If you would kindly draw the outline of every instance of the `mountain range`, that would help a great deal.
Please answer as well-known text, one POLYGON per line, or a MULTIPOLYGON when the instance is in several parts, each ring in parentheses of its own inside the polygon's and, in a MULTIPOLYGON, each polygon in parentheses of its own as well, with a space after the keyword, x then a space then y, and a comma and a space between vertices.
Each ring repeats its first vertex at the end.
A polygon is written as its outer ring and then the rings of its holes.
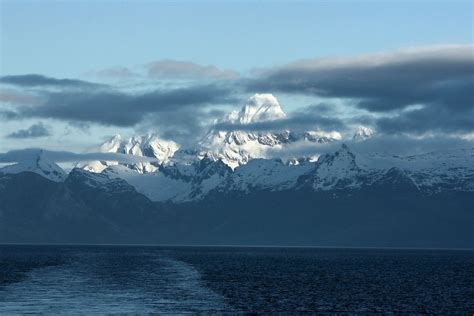
MULTIPOLYGON (((211 129, 194 149, 184 148, 174 141, 164 140, 153 134, 126 139, 116 136, 98 147, 100 151, 154 158, 153 162, 126 164, 109 161, 92 161, 80 164, 67 173, 40 151, 31 158, 0 169, 0 242, 51 243, 119 243, 258 245, 401 247, 442 247, 473 248, 474 204, 474 147, 406 156, 356 152, 343 142, 338 131, 316 131, 247 132, 243 127, 241 131, 222 131, 211 129), (331 144, 336 148, 332 153, 310 156, 276 157, 277 151, 299 143, 331 144)), ((251 97, 239 112, 231 112, 222 121, 241 125, 282 119, 286 116, 273 96, 264 94, 251 97)), ((358 127, 351 141, 360 142, 373 136, 374 132, 368 127, 358 127)))

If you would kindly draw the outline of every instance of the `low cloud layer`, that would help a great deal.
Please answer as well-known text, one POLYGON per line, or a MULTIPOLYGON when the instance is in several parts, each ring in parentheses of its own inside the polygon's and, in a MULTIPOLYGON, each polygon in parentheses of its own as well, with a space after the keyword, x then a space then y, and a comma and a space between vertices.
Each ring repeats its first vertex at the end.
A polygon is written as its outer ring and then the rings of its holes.
POLYGON ((30 126, 29 128, 25 129, 21 129, 15 132, 11 133, 7 135, 8 138, 19 139, 37 138, 42 137, 49 136, 50 134, 49 129, 44 125, 40 122, 38 123, 30 126))
POLYGON ((28 149, 14 150, 4 153, 0 153, 0 163, 15 163, 34 160, 40 155, 47 159, 58 163, 67 162, 72 162, 93 161, 97 160, 104 161, 114 161, 124 163, 155 162, 159 162, 157 159, 117 153, 78 153, 63 151, 53 151, 35 148, 26 148, 28 149))
MULTIPOLYGON (((396 155, 407 156, 441 150, 448 151, 472 147, 472 141, 449 137, 429 137, 421 139, 407 136, 387 136, 383 135, 371 138, 364 141, 357 141, 351 140, 326 143, 315 143, 304 141, 297 142, 280 148, 270 148, 266 153, 268 158, 278 158, 287 159, 297 157, 305 157, 333 153, 341 148, 342 143, 348 145, 350 150, 356 153, 356 155, 362 154, 383 153, 387 155, 396 155)), ((86 153, 79 153, 64 151, 53 151, 35 148, 26 148, 28 149, 14 150, 4 153, 0 153, 0 163, 7 164, 16 163, 35 160, 39 155, 51 161, 58 163, 73 163, 93 161, 97 160, 102 161, 113 161, 121 163, 131 164, 143 162, 159 162, 157 159, 117 153, 102 153, 98 152, 86 153)))
POLYGON ((164 89, 156 89, 146 92, 128 93, 112 88, 91 89, 87 88, 51 90, 47 89, 39 90, 35 92, 38 96, 36 102, 25 102, 0 110, 0 115, 7 120, 31 118, 55 119, 78 124, 85 124, 94 123, 107 126, 130 127, 136 127, 141 124, 152 124, 159 123, 158 127, 169 132, 173 130, 179 131, 183 134, 192 135, 196 133, 202 122, 210 116, 209 108, 213 106, 232 103, 236 102, 232 89, 223 85, 213 84, 164 89))
POLYGON ((474 122, 474 49, 472 45, 451 46, 414 49, 385 54, 363 56, 355 58, 336 58, 303 60, 280 67, 264 70, 259 77, 248 81, 245 88, 249 91, 276 91, 291 94, 304 94, 322 97, 346 99, 349 104, 376 114, 387 113, 396 113, 389 118, 384 118, 377 122, 378 131, 389 133, 402 133, 406 132, 423 133, 432 131, 449 132, 469 132, 473 130, 474 122), (401 111, 412 106, 418 106, 416 111, 401 111))
MULTIPOLYGON (((132 128, 142 132, 153 130, 184 145, 195 143, 198 136, 210 128, 218 130, 273 131, 335 130, 343 133, 352 129, 356 125, 370 126, 382 135, 450 137, 474 133, 474 45, 421 48, 349 58, 334 58, 301 60, 279 67, 264 69, 252 77, 238 78, 236 72, 220 69, 212 65, 205 66, 190 62, 171 60, 160 60, 146 65, 144 69, 147 73, 139 79, 148 78, 146 82, 133 83, 125 88, 74 79, 58 79, 35 74, 0 77, 0 120, 47 119, 60 120, 78 126, 94 124, 122 128, 132 128), (310 97, 325 104, 303 108, 288 104, 283 105, 294 109, 284 119, 243 125, 228 123, 209 124, 222 116, 226 105, 236 106, 253 92, 264 93, 284 94, 288 101, 294 96, 310 97), (178 79, 177 83, 169 84, 168 79, 178 79), (338 111, 332 111, 337 105, 338 111)), ((21 138, 46 136, 39 126, 31 126, 10 134, 9 138, 21 138)), ((133 75, 127 68, 117 67, 108 71, 104 75, 129 77, 133 75)))
POLYGON ((37 74, 27 74, 25 75, 18 75, 4 76, 0 77, 0 84, 7 84, 16 86, 21 87, 60 87, 65 88, 70 87, 81 88, 102 87, 106 85, 74 79, 59 79, 45 76, 37 74))
POLYGON ((129 94, 114 90, 87 91, 87 90, 72 92, 65 91, 61 92, 46 92, 44 96, 46 100, 42 105, 18 108, 19 112, 23 117, 35 117, 50 118, 120 126, 133 126, 143 120, 148 114, 167 113, 174 113, 178 116, 181 111, 190 108, 197 112, 207 105, 218 104, 229 102, 230 90, 216 85, 207 85, 205 86, 196 86, 167 90, 157 90, 145 93, 129 94))
POLYGON ((302 141, 290 144, 282 148, 272 148, 267 151, 268 157, 287 159, 298 157, 319 156, 317 155, 330 154, 341 149, 342 143, 348 145, 349 149, 358 156, 362 154, 365 155, 380 154, 390 156, 394 155, 399 156, 408 156, 438 151, 449 151, 472 147, 472 141, 462 139, 454 137, 444 136, 418 138, 401 135, 379 135, 363 141, 349 140, 326 143, 314 143, 302 141))
POLYGON ((224 122, 213 125, 213 130, 226 131, 233 131, 237 130, 242 131, 247 131, 266 132, 290 130, 290 131, 299 132, 313 130, 336 131, 343 131, 347 129, 347 124, 352 123, 353 120, 349 121, 343 121, 335 116, 331 116, 331 113, 325 113, 324 106, 315 105, 313 106, 309 106, 301 110, 296 111, 292 113, 285 118, 275 120, 251 123, 247 124, 234 123, 224 122))

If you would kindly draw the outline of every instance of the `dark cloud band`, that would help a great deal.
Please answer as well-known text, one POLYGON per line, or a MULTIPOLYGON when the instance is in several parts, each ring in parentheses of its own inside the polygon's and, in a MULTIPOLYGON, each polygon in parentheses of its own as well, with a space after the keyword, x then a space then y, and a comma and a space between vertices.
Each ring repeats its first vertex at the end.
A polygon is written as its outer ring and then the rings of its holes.
MULTIPOLYGON (((299 61, 280 67, 264 70, 257 77, 208 84, 190 85, 181 88, 159 89, 143 93, 126 93, 115 88, 73 79, 57 79, 39 75, 5 76, 0 78, 0 84, 13 85, 19 89, 33 87, 41 102, 33 104, 28 98, 21 98, 22 102, 0 110, 0 116, 9 120, 25 118, 52 118, 76 123, 93 123, 126 127, 136 127, 145 123, 158 126, 169 136, 176 135, 185 139, 194 133, 213 117, 211 110, 217 105, 234 104, 240 101, 235 96, 238 91, 298 94, 311 95, 331 99, 343 99, 346 111, 343 118, 340 113, 322 112, 322 108, 311 107, 291 114, 286 119, 245 125, 226 123, 217 124, 213 127, 220 130, 245 130, 250 131, 323 129, 343 131, 348 125, 360 124, 374 126, 379 133, 392 134, 427 134, 431 133, 458 134, 474 132, 474 45, 414 49, 385 54, 348 58, 315 59, 299 61), (348 114, 365 112, 365 117, 352 117, 348 114)), ((184 77, 188 76, 218 78, 222 75, 221 70, 189 63, 185 63, 168 60, 149 65, 156 75, 184 77)), ((13 105, 10 93, 4 98, 13 105)))
POLYGON ((178 114, 188 111, 197 113, 207 106, 215 104, 224 104, 232 101, 231 90, 227 88, 215 85, 207 85, 167 90, 157 90, 150 92, 138 94, 129 94, 114 90, 89 90, 85 89, 78 91, 63 91, 57 92, 43 91, 42 96, 45 101, 40 105, 16 107, 16 112, 8 111, 8 117, 30 118, 34 117, 59 119, 69 121, 96 123, 105 125, 132 126, 143 121, 150 114, 159 114, 168 115, 172 113, 178 114))
POLYGON ((53 78, 37 74, 27 74, 25 75, 16 75, 4 76, 0 77, 0 83, 4 84, 8 84, 21 87, 60 87, 65 88, 72 87, 79 88, 106 87, 102 84, 93 83, 85 81, 73 79, 61 79, 53 78))
POLYGON ((160 162, 156 159, 146 157, 142 157, 117 153, 77 153, 65 151, 53 151, 35 148, 26 148, 28 149, 14 150, 4 153, 0 153, 0 163, 16 163, 26 161, 34 160, 40 155, 54 162, 71 162, 92 161, 96 160, 105 161, 114 161, 124 163, 154 162, 160 162))
POLYGON ((312 130, 335 131, 333 130, 342 131, 347 128, 346 124, 349 123, 330 115, 332 113, 325 113, 321 114, 321 106, 317 105, 315 106, 309 106, 299 111, 297 111, 285 118, 275 120, 251 123, 245 124, 224 122, 213 125, 213 130, 226 131, 234 131, 236 130, 253 132, 251 131, 263 132, 280 131, 289 130, 295 132, 299 132, 312 130))
POLYGON ((417 111, 401 112, 391 118, 382 119, 378 122, 379 130, 389 132, 417 132, 421 133, 433 130, 467 132, 474 130, 472 118, 472 110, 474 106, 474 45, 426 48, 404 51, 388 54, 342 59, 317 59, 300 61, 281 67, 263 71, 260 77, 250 80, 245 84, 248 91, 274 91, 314 95, 323 97, 347 99, 349 103, 373 113, 396 112, 411 106, 420 106, 417 111))
POLYGON ((19 139, 36 138, 43 137, 51 135, 50 134, 49 129, 44 125, 40 122, 40 123, 35 124, 26 129, 21 129, 6 136, 9 138, 19 139))

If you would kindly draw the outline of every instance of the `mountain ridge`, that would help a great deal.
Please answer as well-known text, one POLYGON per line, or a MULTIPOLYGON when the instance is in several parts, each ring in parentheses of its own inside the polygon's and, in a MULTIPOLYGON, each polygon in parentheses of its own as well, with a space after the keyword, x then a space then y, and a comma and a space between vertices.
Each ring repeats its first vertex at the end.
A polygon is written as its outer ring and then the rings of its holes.
MULTIPOLYGON (((205 199, 207 195, 214 191, 221 192, 248 192, 261 189, 274 191, 295 190, 305 186, 315 191, 346 190, 357 190, 380 182, 384 178, 397 176, 412 183, 415 188, 425 194, 433 194, 439 192, 452 190, 459 191, 474 191, 474 169, 469 162, 474 153, 474 149, 454 151, 450 153, 443 152, 402 157, 398 156, 384 156, 372 154, 368 156, 354 153, 344 142, 337 151, 320 156, 317 161, 303 160, 295 164, 287 163, 280 159, 253 159, 246 164, 232 169, 220 159, 216 159, 209 154, 200 159, 191 154, 189 159, 170 160, 153 166, 157 169, 153 172, 141 173, 124 165, 115 164, 108 166, 93 179, 105 181, 116 179, 125 181, 153 201, 162 202, 181 203, 194 200, 205 199)), ((67 175, 58 165, 49 161, 40 153, 36 159, 30 159, 50 168, 53 172, 31 168, 29 164, 18 164, 0 169, 1 173, 18 173, 22 171, 33 171, 54 181, 61 182, 67 180, 67 175)), ((73 175, 78 173, 80 169, 74 169, 73 175)), ((90 173, 84 168, 84 176, 90 173)))
MULTIPOLYGON (((246 101, 240 111, 233 111, 224 116, 218 123, 223 124, 232 124, 235 129, 230 131, 212 128, 199 140, 194 148, 184 148, 174 141, 163 139, 152 133, 144 136, 136 135, 123 140, 119 134, 112 137, 97 148, 99 152, 107 152, 128 154, 143 157, 157 158, 158 163, 165 163, 178 158, 181 153, 193 151, 195 156, 200 159, 206 156, 216 160, 220 160, 233 169, 246 163, 255 158, 269 158, 269 151, 283 149, 292 144, 303 143, 310 143, 325 144, 339 141, 343 138, 338 131, 324 131, 319 129, 304 131, 291 131, 287 130, 254 132, 245 130, 246 125, 254 123, 269 122, 281 120, 287 117, 276 98, 270 94, 255 94, 246 101)), ((117 163, 104 161, 91 161, 77 166, 93 172, 101 172, 106 168, 117 163)), ((157 170, 157 165, 146 162, 132 164, 128 164, 127 167, 142 173, 153 172, 157 170)), ((373 133, 364 135, 364 139, 371 137, 373 133)))
MULTIPOLYGON (((112 243, 214 245, 282 245, 352 247, 443 247, 474 248, 474 238, 472 231, 474 216, 471 209, 474 202, 472 167, 468 166, 456 170, 442 182, 433 181, 430 188, 417 184, 416 169, 408 170, 397 166, 375 170, 361 166, 357 156, 345 145, 338 150, 323 156, 316 162, 305 161, 295 165, 285 164, 281 159, 255 159, 233 170, 221 161, 208 158, 194 160, 189 164, 164 164, 159 166, 160 171, 142 174, 122 165, 110 166, 100 174, 77 168, 72 170, 62 182, 54 181, 31 171, 5 173, 0 170, 0 242, 51 243, 112 243), (345 172, 332 175, 331 168, 345 172), (465 174, 465 179, 458 178, 457 174, 465 174), (450 182, 453 178, 461 181, 450 182)), ((427 156, 408 156, 410 164, 422 158, 426 163, 427 156)), ((453 166, 447 160, 447 171, 453 166)), ((444 153, 438 155, 450 157, 444 153)))

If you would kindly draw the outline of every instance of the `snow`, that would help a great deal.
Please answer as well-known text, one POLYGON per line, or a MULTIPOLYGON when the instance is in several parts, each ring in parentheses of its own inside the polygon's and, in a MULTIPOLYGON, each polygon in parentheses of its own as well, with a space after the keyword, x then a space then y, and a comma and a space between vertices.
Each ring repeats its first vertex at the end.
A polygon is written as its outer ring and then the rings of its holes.
POLYGON ((236 169, 233 175, 230 189, 249 192, 256 188, 260 189, 273 190, 271 191, 288 189, 295 186, 298 177, 304 174, 315 167, 313 163, 305 163, 293 165, 284 164, 281 160, 275 159, 254 159, 247 164, 236 169))
POLYGON ((109 140, 104 143, 100 146, 100 152, 111 152, 116 153, 120 151, 123 146, 122 143, 122 139, 120 135, 118 134, 117 134, 109 140))
POLYGON ((327 190, 332 189, 344 182, 345 187, 357 187, 359 184, 357 180, 357 176, 361 171, 355 160, 355 156, 345 144, 343 144, 340 149, 333 154, 328 154, 320 157, 316 164, 313 188, 317 190, 327 190))
POLYGON ((353 140, 356 141, 363 141, 367 139, 372 137, 374 135, 374 131, 371 128, 363 126, 359 126, 355 133, 354 132, 353 140))
POLYGON ((106 169, 108 165, 118 164, 115 162, 108 162, 94 161, 90 161, 83 164, 78 164, 76 167, 83 169, 89 172, 98 173, 100 173, 106 169))
POLYGON ((171 162, 165 165, 160 169, 154 172, 141 174, 134 171, 124 166, 110 166, 103 172, 108 176, 114 178, 121 178, 125 180, 134 187, 139 192, 143 194, 153 201, 162 201, 183 202, 202 198, 225 181, 227 175, 226 171, 221 168, 218 161, 211 161, 206 158, 206 160, 196 161, 190 164, 171 162))
POLYGON ((64 181, 67 176, 66 172, 54 162, 49 160, 44 154, 43 150, 39 150, 36 154, 25 158, 21 161, 16 164, 7 166, 0 169, 1 173, 11 174, 15 174, 23 172, 33 172, 38 174, 48 179, 56 182, 60 182, 64 181))
POLYGON ((321 140, 327 140, 323 142, 338 141, 342 139, 342 135, 339 132, 335 131, 326 132, 324 131, 310 131, 303 133, 303 138, 310 141, 317 142, 322 142, 321 140))
POLYGON ((244 106, 240 112, 238 117, 238 121, 242 124, 246 124, 258 122, 268 121, 285 118, 286 115, 281 108, 276 98, 271 94, 256 94, 249 98, 244 106))
POLYGON ((112 178, 120 178, 125 180, 137 190, 137 192, 141 193, 153 201, 185 201, 191 190, 191 184, 180 179, 174 179, 165 175, 161 172, 157 172, 141 174, 134 171, 124 166, 117 165, 108 167, 103 173, 112 178))
MULTIPOLYGON (((342 139, 341 133, 334 131, 318 131, 294 132, 288 130, 284 130, 275 132, 253 132, 237 130, 233 131, 225 131, 211 130, 201 141, 199 144, 202 154, 210 154, 217 159, 220 159, 230 167, 234 169, 247 163, 253 159, 269 158, 274 151, 283 149, 290 144, 303 140, 316 143, 324 143, 338 141, 342 139)), ((286 116, 276 98, 270 94, 257 94, 247 100, 240 112, 234 111, 225 116, 222 122, 227 122, 243 126, 247 124, 259 122, 277 120, 285 118, 286 116)))
MULTIPOLYGON (((272 157, 274 152, 285 149, 288 145, 301 141, 305 141, 313 143, 326 143, 339 141, 343 138, 338 131, 324 131, 318 130, 314 131, 296 132, 286 130, 270 132, 252 132, 240 130, 229 131, 211 130, 197 143, 195 148, 182 149, 178 144, 172 141, 162 139, 154 134, 149 134, 145 136, 136 135, 128 139, 123 139, 120 135, 116 135, 97 148, 101 152, 121 153, 143 157, 150 157, 158 159, 158 163, 141 162, 133 164, 121 164, 140 173, 156 172, 160 165, 173 161, 182 160, 182 156, 174 157, 185 152, 193 154, 186 154, 193 160, 200 160, 206 155, 215 160, 220 160, 233 169, 246 164, 252 159, 267 158, 272 157)), ((286 116, 277 99, 271 94, 255 94, 246 101, 240 111, 231 111, 220 121, 243 126, 252 123, 284 119, 286 116)), ((76 166, 92 172, 100 173, 110 166, 119 165, 113 161, 91 161, 76 166)), ((309 158, 307 157, 294 157, 298 158, 309 158)))
MULTIPOLYGON (((259 190, 279 191, 296 189, 303 186, 319 191, 345 189, 357 189, 388 177, 400 175, 402 179, 413 182, 414 186, 427 193, 449 190, 474 191, 474 148, 470 148, 433 152, 417 155, 399 156, 376 153, 355 153, 347 146, 343 144, 336 152, 321 156, 315 161, 308 158, 284 162, 279 159, 250 159, 247 163, 232 170, 222 161, 211 154, 205 154, 196 160, 197 152, 181 149, 176 151, 174 156, 156 167, 154 171, 142 173, 125 165, 108 165, 100 174, 81 169, 71 171, 70 177, 80 177, 83 183, 89 186, 110 190, 129 190, 125 184, 117 179, 122 179, 153 201, 180 203, 199 200, 215 192, 222 194, 237 192, 249 193, 259 190)), ((67 175, 59 166, 45 157, 44 152, 40 150, 29 157, 14 165, 10 165, 0 169, 0 173, 18 173, 26 171, 33 172, 57 182, 64 181, 67 175)), ((129 151, 137 144, 143 143, 143 139, 136 138, 124 145, 131 144, 129 151)), ((111 150, 122 147, 123 141, 115 142, 109 142, 111 150)))
POLYGON ((369 170, 386 170, 395 167, 401 170, 411 177, 418 186, 427 189, 438 187, 443 184, 449 184, 454 185, 457 183, 470 184, 471 190, 474 189, 474 148, 465 148, 461 149, 447 150, 414 155, 404 156, 390 155, 378 153, 358 153, 356 157, 357 163, 363 168, 369 170))
MULTIPOLYGON (((288 155, 286 162, 270 157, 280 157, 285 152, 291 152, 292 146, 334 143, 342 141, 342 135, 337 131, 326 131, 318 130, 298 132, 287 130, 268 132, 250 132, 245 130, 245 124, 284 119, 286 115, 275 97, 270 94, 255 94, 246 101, 240 111, 233 111, 224 116, 223 121, 242 126, 242 130, 225 131, 210 130, 194 148, 187 149, 170 140, 162 139, 155 134, 139 135, 124 139, 118 134, 98 147, 99 152, 121 153, 134 156, 156 158, 157 162, 143 162, 128 164, 111 161, 91 161, 78 166, 85 170, 96 173, 102 173, 108 177, 123 179, 154 201, 171 201, 177 203, 201 199, 214 192, 265 190, 287 190, 305 184, 316 190, 331 190, 343 188, 358 188, 384 177, 394 168, 421 189, 431 192, 447 187, 462 190, 474 190, 474 148, 443 151, 407 156, 397 156, 378 153, 354 152, 344 144, 334 153, 321 156, 293 157, 288 155)), ((46 159, 39 152, 37 157, 0 169, 3 173, 16 173, 24 171, 36 172, 54 181, 63 181, 67 175, 60 167, 46 159)), ((363 141, 373 136, 374 132, 370 127, 359 126, 352 137, 354 142, 363 141)))
MULTIPOLYGON (((173 141, 161 139, 156 134, 149 134, 145 136, 136 135, 124 141, 119 134, 99 146, 99 152, 122 153, 142 157, 149 157, 158 159, 158 164, 166 162, 170 159, 179 148, 179 145, 173 141)), ((92 161, 77 165, 77 167, 93 172, 99 173, 106 169, 109 166, 118 165, 118 163, 113 161, 92 161)), ((157 165, 147 162, 140 162, 132 165, 128 165, 128 167, 135 170, 140 173, 153 172, 157 170, 157 165)))

